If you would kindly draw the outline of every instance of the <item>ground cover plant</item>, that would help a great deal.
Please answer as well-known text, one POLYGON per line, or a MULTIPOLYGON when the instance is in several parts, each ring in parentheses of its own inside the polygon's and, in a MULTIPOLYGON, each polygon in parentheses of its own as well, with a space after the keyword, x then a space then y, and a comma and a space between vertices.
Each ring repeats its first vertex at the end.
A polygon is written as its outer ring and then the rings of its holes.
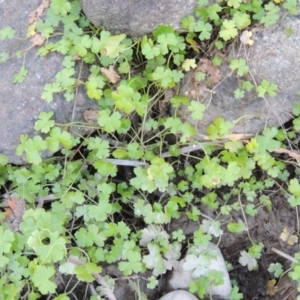
MULTIPOLYGON (((222 64, 222 58, 214 53, 225 53, 227 45, 242 36, 244 47, 251 47, 251 26, 258 24, 270 26, 279 20, 280 5, 289 13, 296 14, 297 1, 249 1, 231 0, 211 5, 201 0, 194 16, 188 16, 182 20, 182 31, 176 31, 170 26, 160 26, 151 35, 133 39, 122 34, 114 35, 103 28, 93 27, 82 13, 79 1, 51 0, 42 4, 45 16, 34 15, 27 32, 34 46, 39 46, 38 56, 57 51, 64 55, 62 70, 45 87, 41 98, 50 103, 56 93, 63 93, 66 101, 74 101, 77 89, 83 85, 87 95, 99 105, 99 110, 86 111, 85 123, 55 124, 52 112, 42 112, 35 124, 36 137, 21 136, 17 154, 26 156, 28 164, 23 166, 9 165, 6 156, 0 156, 0 181, 3 193, 0 233, 0 266, 1 270, 0 289, 1 299, 71 299, 115 299, 114 288, 120 281, 127 282, 135 292, 136 299, 147 299, 137 283, 142 279, 149 289, 157 290, 158 298, 162 292, 158 287, 160 280, 187 249, 213 241, 218 244, 227 234, 238 235, 246 232, 247 245, 229 265, 229 269, 238 264, 253 272, 258 269, 264 246, 264 240, 258 240, 250 229, 250 222, 261 210, 274 211, 274 190, 279 193, 296 216, 297 228, 284 227, 278 239, 291 246, 297 246, 300 227, 297 210, 300 203, 299 160, 296 139, 300 126, 300 104, 295 105, 293 120, 288 128, 268 128, 248 139, 229 134, 235 124, 219 117, 207 129, 207 141, 200 142, 193 139, 196 129, 190 124, 181 120, 178 114, 181 106, 186 106, 194 120, 200 120, 205 113, 205 106, 184 96, 177 95, 178 86, 185 73, 196 68, 200 58, 210 59, 215 67, 222 64), (184 215, 199 226, 194 232, 188 233, 181 229, 172 230, 172 225, 184 215), (115 266, 121 275, 117 278, 103 273, 109 265, 115 266), (83 79, 75 64, 88 66, 90 75, 83 79), (73 135, 71 128, 84 127, 89 133, 85 136, 73 135), (41 153, 47 150, 55 155, 43 161, 41 153), (52 42, 51 36, 60 36, 59 40, 52 42), (239 212, 241 219, 233 218, 239 212)), ((287 273, 300 289, 300 251, 292 257, 279 252, 292 261, 290 267, 273 260, 268 263, 267 295, 276 295, 281 276, 287 273)), ((242 80, 250 70, 245 59, 233 59, 229 67, 241 77, 241 88, 231 93, 238 100, 251 90, 255 90, 260 98, 276 94, 277 86, 267 80, 257 83, 242 80)), ((212 283, 222 282, 222 274, 210 272, 190 283, 190 290, 203 299, 212 283)), ((234 280, 230 299, 243 299, 243 287, 234 280)), ((28 72, 24 65, 12 80, 20 85, 28 72)), ((15 38, 13 29, 8 27, 0 30, 0 39, 15 38)), ((195 80, 209 84, 206 72, 198 72, 195 80)), ((3 52, 0 56, 1 63, 14 57, 15 53, 3 52)), ((295 289, 290 297, 297 298, 295 289)))

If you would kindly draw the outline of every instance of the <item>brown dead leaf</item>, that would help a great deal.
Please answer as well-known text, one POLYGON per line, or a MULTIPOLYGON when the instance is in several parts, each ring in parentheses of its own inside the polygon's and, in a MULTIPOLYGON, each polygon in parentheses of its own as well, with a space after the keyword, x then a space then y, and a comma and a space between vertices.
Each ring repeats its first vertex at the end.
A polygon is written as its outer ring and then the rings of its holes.
POLYGON ((214 49, 212 53, 212 54, 215 58, 217 56, 223 59, 227 58, 226 57, 226 54, 223 52, 217 49, 214 49))
POLYGON ((192 98, 193 99, 198 99, 202 97, 204 97, 215 94, 215 91, 208 89, 207 85, 203 82, 201 82, 194 85, 195 89, 185 92, 185 95, 192 98))
POLYGON ((114 84, 118 82, 120 80, 120 76, 116 73, 113 67, 114 66, 109 66, 108 70, 107 68, 101 68, 101 71, 104 76, 107 77, 110 82, 114 84))
POLYGON ((200 61, 199 65, 196 69, 195 72, 196 75, 199 71, 204 73, 207 75, 206 77, 209 83, 212 85, 216 84, 221 81, 222 77, 221 75, 218 67, 213 65, 211 61, 209 59, 204 58, 200 59, 200 61))
POLYGON ((50 3, 50 1, 48 0, 44 0, 41 4, 36 10, 36 12, 39 17, 41 17, 45 9, 49 7, 50 3))
POLYGON ((265 29, 263 25, 258 23, 254 25, 251 29, 252 33, 255 34, 264 30, 265 29))
POLYGON ((83 111, 83 117, 85 121, 85 122, 90 123, 97 123, 97 122, 99 115, 99 110, 90 109, 83 111))
POLYGON ((80 57, 77 53, 72 55, 72 60, 74 61, 78 61, 82 59, 82 57, 80 57))
POLYGON ((275 295, 276 291, 277 293, 278 287, 277 285, 276 287, 276 280, 274 279, 270 280, 269 280, 267 284, 266 290, 266 294, 271 296, 275 295))
POLYGON ((296 159, 300 159, 300 154, 297 153, 287 149, 281 148, 277 148, 273 150, 275 151, 273 152, 280 153, 285 153, 289 155, 291 157, 296 159))
POLYGON ((253 35, 254 34, 250 31, 244 30, 241 35, 240 38, 240 40, 243 45, 247 45, 252 46, 254 42, 251 38, 253 35))
POLYGON ((34 24, 35 23, 39 21, 45 9, 49 7, 50 1, 48 0, 44 0, 41 4, 37 9, 30 12, 29 17, 28 25, 34 24))
POLYGON ((298 237, 295 235, 293 235, 294 231, 294 229, 290 227, 286 226, 283 229, 282 234, 281 232, 280 238, 289 245, 291 245, 291 246, 298 242, 298 237))
POLYGON ((43 45, 45 41, 45 40, 42 36, 42 35, 38 33, 36 34, 30 39, 32 44, 32 47, 39 46, 43 45))
POLYGON ((35 9, 34 11, 30 12, 29 17, 28 25, 32 25, 33 24, 36 22, 37 22, 38 18, 37 17, 35 9))
POLYGON ((23 215, 25 211, 25 201, 21 198, 17 198, 12 196, 12 197, 4 201, 3 206, 6 206, 4 207, 5 213, 5 220, 14 231, 18 231, 19 230, 19 226, 23 219, 23 215))

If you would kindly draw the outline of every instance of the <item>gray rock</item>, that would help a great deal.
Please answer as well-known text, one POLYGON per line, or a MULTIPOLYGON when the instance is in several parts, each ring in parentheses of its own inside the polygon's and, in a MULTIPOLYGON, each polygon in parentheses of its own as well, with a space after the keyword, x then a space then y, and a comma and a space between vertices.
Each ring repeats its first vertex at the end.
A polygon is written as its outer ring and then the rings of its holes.
POLYGON ((175 1, 165 0, 113 0, 109 1, 105 0, 81 0, 83 10, 87 18, 96 26, 103 26, 108 30, 114 33, 124 33, 133 36, 140 36, 144 34, 151 33, 157 26, 162 24, 166 25, 170 25, 177 29, 180 29, 181 19, 185 16, 193 14, 197 1, 193 0, 179 0, 175 1))
POLYGON ((186 75, 181 86, 180 93, 200 102, 207 106, 203 119, 197 122, 192 120, 187 109, 183 108, 180 114, 183 120, 187 120, 197 127, 198 139, 202 139, 202 135, 207 135, 207 126, 211 123, 218 117, 222 117, 226 120, 231 121, 239 120, 231 132, 236 133, 256 133, 261 130, 266 126, 280 126, 291 118, 291 113, 295 102, 299 101, 298 93, 300 90, 299 54, 300 48, 300 20, 299 16, 288 15, 283 18, 281 22, 257 33, 254 38, 254 45, 245 47, 242 45, 239 49, 238 55, 232 46, 229 59, 240 58, 246 58, 249 63, 252 77, 246 74, 243 78, 238 78, 235 72, 231 72, 229 65, 225 63, 219 70, 221 81, 208 87, 213 93, 203 91, 203 86, 194 80, 195 72, 191 72, 186 75), (250 92, 246 92, 244 98, 239 100, 234 98, 234 91, 239 88, 242 80, 250 80, 253 84, 253 78, 258 85, 264 79, 278 86, 277 96, 271 97, 267 95, 264 99, 258 97, 254 89, 250 92), (292 29, 293 33, 289 36, 284 32, 288 28, 292 29))
MULTIPOLYGON (((95 107, 95 101, 88 100, 83 91, 80 88, 74 105, 74 101, 67 102, 62 94, 56 94, 53 102, 47 104, 41 97, 45 84, 53 82, 57 73, 61 70, 63 57, 57 53, 53 53, 44 57, 36 56, 37 49, 32 49, 25 52, 25 58, 18 59, 14 58, 0 64, 0 142, 0 153, 8 156, 10 162, 16 164, 20 164, 25 162, 24 157, 20 157, 15 154, 18 145, 22 134, 26 134, 30 137, 34 137, 37 133, 34 129, 34 124, 38 117, 40 112, 45 111, 53 111, 55 122, 62 124, 69 123, 72 121, 83 121, 82 114, 86 109, 95 107), (23 83, 13 84, 12 82, 14 74, 18 73, 23 64, 23 60, 28 73, 23 83)), ((26 35, 28 21, 30 12, 38 8, 42 1, 40 0, 20 1, 16 0, 5 0, 0 2, 0 29, 10 26, 16 30, 16 37, 21 38, 0 41, 0 52, 7 50, 12 57, 17 51, 27 49, 31 47, 31 42, 22 40, 26 35)), ((44 158, 50 155, 50 153, 45 153, 44 158)))

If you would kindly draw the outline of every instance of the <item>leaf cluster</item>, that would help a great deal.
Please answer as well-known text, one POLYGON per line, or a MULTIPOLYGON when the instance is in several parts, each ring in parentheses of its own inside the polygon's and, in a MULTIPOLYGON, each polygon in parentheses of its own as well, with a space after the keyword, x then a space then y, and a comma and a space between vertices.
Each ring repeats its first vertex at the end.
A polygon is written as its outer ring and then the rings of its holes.
MULTIPOLYGON (((84 87, 87 96, 100 106, 92 123, 55 124, 52 111, 41 112, 34 127, 38 134, 34 137, 22 136, 16 153, 23 156, 28 164, 21 166, 9 165, 6 156, 0 156, 0 184, 14 195, 24 207, 24 212, 9 202, 11 212, 21 214, 21 218, 14 218, 7 210, 0 214, 1 260, 0 298, 11 299, 22 294, 33 300, 52 293, 54 299, 70 299, 71 289, 59 291, 56 279, 57 274, 70 275, 83 282, 89 283, 97 280, 106 264, 114 264, 125 277, 151 270, 151 276, 144 276, 148 281, 148 288, 156 288, 159 278, 178 263, 183 243, 189 242, 189 247, 205 245, 216 238, 221 239, 225 231, 235 234, 249 230, 246 219, 257 215, 260 209, 272 210, 272 201, 268 191, 279 182, 289 182, 287 187, 282 184, 291 208, 300 206, 300 186, 297 178, 288 180, 287 162, 274 154, 278 149, 287 150, 286 139, 292 140, 300 128, 300 107, 295 105, 293 128, 288 132, 272 127, 247 140, 238 139, 230 133, 235 124, 220 117, 206 127, 209 142, 196 142, 196 128, 179 118, 180 107, 185 106, 194 121, 203 119, 206 106, 186 96, 177 95, 167 96, 168 91, 177 89, 185 73, 196 68, 201 43, 211 44, 220 50, 256 21, 268 27, 278 20, 279 4, 273 2, 229 0, 223 5, 217 3, 210 5, 202 0, 194 15, 182 19, 183 34, 168 26, 159 26, 151 36, 145 36, 137 41, 122 34, 114 35, 104 29, 96 28, 82 15, 79 1, 51 0, 46 17, 29 27, 29 31, 41 34, 48 42, 37 51, 42 56, 55 51, 64 55, 62 68, 51 82, 46 84, 41 98, 50 103, 61 92, 67 101, 74 101, 78 86, 84 87), (190 237, 182 228, 170 233, 167 225, 185 215, 189 220, 198 222, 199 227, 190 237), (85 136, 76 136, 69 128, 80 127, 97 133, 85 136), (166 97, 176 111, 168 115, 160 106, 166 97), (79 63, 88 66, 89 76, 83 80, 77 70, 79 63), (236 222, 228 218, 235 211, 240 212, 245 218, 236 222), (47 160, 43 159, 45 152, 58 155, 47 160), (260 179, 253 171, 258 169, 264 174, 260 179), (220 196, 220 187, 231 191, 220 196), (204 214, 207 210, 213 213, 214 219, 204 214), (245 200, 232 203, 232 197, 245 200), (52 36, 62 36, 54 42, 52 36), (174 143, 169 143, 169 137, 174 137, 174 143), (203 150, 194 153, 195 148, 203 150)), ((258 84, 242 79, 250 71, 245 59, 238 58, 229 62, 230 69, 240 77, 240 88, 233 92, 236 99, 242 99, 247 92, 255 90, 259 97, 274 96, 278 87, 264 79, 258 84)), ((205 276, 200 276, 188 286, 191 292, 197 292, 201 299, 210 289, 211 284, 222 284, 223 275, 211 269, 205 276)), ((253 241, 249 235, 252 247, 241 252, 239 263, 251 270, 255 270, 263 248, 263 241, 253 241)), ((108 290, 114 288, 113 279, 108 277, 96 288, 100 295, 107 295, 108 290)), ((26 78, 27 70, 24 64, 12 81, 19 84, 26 78)), ((14 37, 14 31, 9 27, 0 30, 0 40, 14 37)), ((282 271, 279 265, 271 264, 268 271, 279 277, 282 271)), ((286 0, 282 7, 295 13, 295 2, 286 0)), ((236 285, 232 290, 230 299, 242 299, 236 285)), ((298 266, 294 266, 290 276, 300 282, 298 266)), ((1 52, 0 62, 4 63, 11 55, 7 52, 1 52)), ((208 73, 198 72, 198 82, 205 81, 208 73)), ((195 256, 190 256, 186 267, 195 266, 195 256)), ((214 58, 213 63, 216 67, 223 62, 220 58, 214 58)), ((198 259, 196 268, 199 275, 201 266, 198 259)), ((202 257, 201 262, 208 258, 202 257)))

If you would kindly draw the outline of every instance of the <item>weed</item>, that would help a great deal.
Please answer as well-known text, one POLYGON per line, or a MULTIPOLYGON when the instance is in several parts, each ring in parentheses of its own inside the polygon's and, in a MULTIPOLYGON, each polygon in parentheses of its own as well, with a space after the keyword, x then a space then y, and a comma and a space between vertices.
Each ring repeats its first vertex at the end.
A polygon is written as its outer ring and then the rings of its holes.
MULTIPOLYGON (((248 231, 247 220, 255 215, 263 207, 272 211, 272 201, 264 191, 288 179, 287 161, 273 154, 285 151, 294 158, 296 154, 285 147, 286 133, 276 128, 268 128, 249 140, 227 139, 234 124, 218 117, 207 129, 208 141, 201 143, 194 140, 195 128, 190 124, 181 120, 176 113, 181 105, 186 106, 194 120, 201 120, 205 112, 205 106, 175 93, 169 98, 176 114, 166 116, 157 112, 158 103, 170 89, 175 91, 185 72, 196 68, 199 55, 203 55, 200 47, 224 49, 227 43, 244 34, 243 45, 252 45, 249 26, 257 22, 269 27, 279 19, 279 1, 266 3, 260 0, 247 1, 229 0, 222 6, 218 3, 211 5, 201 0, 195 14, 182 19, 183 33, 179 33, 169 26, 159 26, 150 37, 145 36, 137 41, 123 35, 114 35, 103 29, 93 27, 82 14, 78 0, 51 0, 45 19, 38 18, 28 29, 28 36, 42 35, 44 42, 37 54, 43 56, 51 52, 64 54, 63 66, 52 83, 46 83, 41 98, 50 103, 55 93, 62 93, 67 101, 74 100, 78 85, 84 85, 87 95, 100 105, 94 124, 55 124, 52 112, 42 112, 34 127, 38 135, 34 137, 22 136, 17 152, 26 156, 27 166, 11 166, 5 156, 0 157, 0 184, 8 190, 5 212, 1 213, 0 290, 1 299, 36 299, 52 293, 53 299, 71 299, 72 287, 59 291, 56 278, 59 274, 75 276, 77 280, 89 283, 96 280, 98 284, 95 294, 90 299, 97 299, 96 294, 113 298, 114 280, 108 276, 101 277, 100 273, 107 264, 114 264, 125 277, 151 270, 152 275, 147 278, 147 287, 153 289, 157 286, 159 277, 172 267, 172 260, 179 260, 182 246, 204 245, 214 238, 221 239, 225 230, 234 233, 248 231), (184 214, 191 220, 199 223, 199 228, 190 237, 181 229, 169 233, 166 226, 184 214), (73 136, 67 131, 70 126, 92 127, 99 134, 86 137, 73 136), (74 75, 77 59, 89 66, 90 76, 84 81, 74 75), (60 150, 60 156, 43 161, 40 154, 45 150, 55 153, 60 150), (227 218, 234 211, 241 211, 244 220, 235 221, 227 218), (199 204, 216 213, 214 219, 203 213, 199 204), (221 200, 217 193, 221 187, 230 189, 230 194, 225 194, 221 200), (173 145, 167 146, 170 135, 176 138, 173 145), (258 169, 265 175, 260 178, 253 173, 258 169), (51 40, 53 35, 61 37, 56 43, 51 40), (234 203, 229 202, 232 195, 237 196, 234 203), (198 155, 192 155, 195 151, 204 150, 198 155), (253 203, 256 197, 260 203, 253 203)), ((246 81, 234 93, 235 99, 243 98, 244 94, 255 88, 259 97, 276 95, 277 86, 264 79, 259 85, 246 81)), ((250 270, 255 270, 263 248, 263 241, 254 241, 249 231, 249 239, 252 245, 247 251, 241 251, 239 262, 250 270)), ((222 283, 222 275, 212 270, 206 277, 202 276, 190 284, 190 291, 198 294, 201 299, 206 294, 213 278, 215 284, 222 283)), ((280 187, 287 194, 290 205, 296 210, 300 203, 300 186, 297 178, 280 187)), ((249 67, 244 59, 235 59, 230 62, 230 69, 240 77, 249 72, 249 67)), ((299 103, 294 110, 295 117, 293 127, 288 134, 291 138, 299 129, 299 103)), ((300 267, 297 259, 289 275, 300 285, 300 267)), ((12 79, 14 83, 22 83, 28 71, 24 66, 12 79)), ((269 271, 279 278, 283 271, 281 264, 270 263, 269 271)), ((16 32, 8 27, 0 30, 0 39, 13 38, 16 32)), ((283 7, 291 13, 296 12, 296 1, 283 1, 283 7)), ((237 286, 233 287, 230 299, 242 299, 237 286)), ((15 54, 2 51, 0 62, 5 62, 15 54)), ((216 56, 213 61, 214 66, 221 65, 222 59, 216 56)), ((207 74, 199 71, 197 80, 204 80, 207 74)), ((197 261, 188 261, 194 265, 197 261)))

